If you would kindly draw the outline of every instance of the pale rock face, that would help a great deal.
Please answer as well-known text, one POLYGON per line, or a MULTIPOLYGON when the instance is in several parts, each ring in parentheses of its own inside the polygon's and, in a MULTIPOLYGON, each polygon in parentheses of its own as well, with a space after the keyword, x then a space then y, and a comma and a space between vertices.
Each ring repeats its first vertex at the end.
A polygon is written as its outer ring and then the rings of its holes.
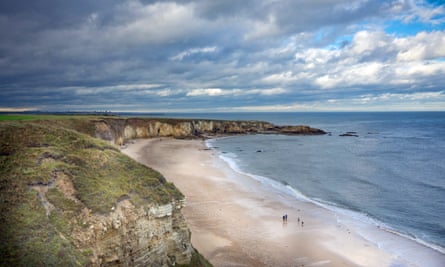
POLYGON ((123 134, 126 139, 132 139, 139 135, 142 135, 142 133, 137 131, 137 127, 136 129, 130 126, 126 126, 124 129, 124 133, 123 134))
POLYGON ((181 138, 194 138, 212 135, 225 134, 269 133, 280 134, 326 134, 321 130, 312 128, 308 126, 276 126, 267 122, 255 121, 240 121, 196 120, 167 120, 163 121, 151 119, 106 119, 95 121, 96 131, 96 137, 106 140, 118 145, 122 145, 128 140, 139 138, 170 137, 181 138))
POLYGON ((190 232, 181 213, 182 203, 175 201, 165 205, 136 208, 129 200, 123 200, 107 215, 101 215, 91 214, 86 208, 80 219, 82 223, 89 227, 80 227, 75 230, 73 237, 79 247, 90 247, 92 251, 91 262, 93 266, 172 266, 176 264, 188 264, 191 259, 192 248, 190 240, 190 232))

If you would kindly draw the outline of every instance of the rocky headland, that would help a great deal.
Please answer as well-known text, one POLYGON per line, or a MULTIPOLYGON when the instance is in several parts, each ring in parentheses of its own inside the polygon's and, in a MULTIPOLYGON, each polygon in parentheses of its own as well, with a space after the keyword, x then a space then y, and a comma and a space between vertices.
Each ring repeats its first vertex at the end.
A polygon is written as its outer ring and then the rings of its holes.
POLYGON ((131 118, 127 119, 111 118, 104 118, 99 120, 94 121, 96 137, 101 139, 110 141, 118 145, 122 145, 128 140, 139 138, 171 137, 178 138, 206 138, 226 135, 249 134, 277 134, 300 135, 306 135, 327 134, 322 130, 303 125, 295 126, 280 126, 274 125, 268 122, 258 121, 236 121, 214 120, 162 119, 153 119, 131 118))

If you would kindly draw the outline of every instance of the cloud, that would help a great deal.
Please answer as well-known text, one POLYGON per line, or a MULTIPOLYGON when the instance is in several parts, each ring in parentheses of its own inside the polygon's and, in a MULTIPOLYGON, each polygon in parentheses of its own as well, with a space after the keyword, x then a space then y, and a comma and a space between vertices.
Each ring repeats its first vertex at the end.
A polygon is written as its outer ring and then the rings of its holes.
POLYGON ((442 107, 445 103, 445 94, 442 90, 441 92, 432 92, 410 93, 407 94, 401 93, 394 94, 390 93, 362 95, 357 97, 321 100, 312 101, 304 103, 292 102, 284 104, 253 106, 244 106, 234 107, 233 110, 238 111, 245 111, 252 110, 274 112, 278 111, 282 112, 289 111, 311 111, 315 110, 322 111, 382 111, 413 110, 421 111, 436 110, 442 110, 442 107))
POLYGON ((263 78, 262 80, 267 83, 278 84, 287 83, 298 80, 298 78, 291 72, 293 71, 287 71, 285 72, 274 74, 269 75, 263 78))
MULTIPOLYGON (((50 0, 30 1, 17 0, 0 2, 0 70, 0 107, 29 107, 47 109, 92 109, 96 106, 141 110, 145 108, 164 110, 172 109, 179 110, 249 108, 260 110, 262 106, 285 110, 311 108, 322 109, 323 104, 335 109, 349 105, 353 108, 362 108, 359 99, 387 95, 394 100, 391 105, 408 100, 393 95, 443 92, 445 81, 445 11, 443 6, 430 4, 425 1, 389 1, 333 0, 294 1, 290 0, 241 1, 185 0, 160 1, 154 0, 105 0, 68 2, 55 5, 50 0), (387 31, 388 25, 397 25, 392 31, 387 31)), ((420 100, 410 100, 412 105, 426 105, 424 101, 436 101, 433 97, 420 100)))
POLYGON ((231 96, 252 95, 260 95, 267 96, 278 95, 283 94, 287 92, 287 90, 280 88, 255 89, 231 89, 211 88, 207 88, 203 89, 194 89, 188 92, 185 96, 193 96, 191 97, 200 96, 208 96, 212 97, 219 96, 228 96, 233 95, 231 96))
POLYGON ((382 82, 385 77, 384 69, 385 65, 381 63, 375 62, 368 62, 366 63, 355 64, 353 68, 348 68, 340 70, 331 74, 324 75, 315 79, 314 83, 322 88, 330 88, 344 86, 370 85, 374 84, 378 84, 382 82))
POLYGON ((445 101, 445 95, 443 91, 438 92, 429 92, 407 93, 409 94, 403 93, 385 93, 378 95, 365 95, 355 100, 365 104, 372 102, 377 103, 396 101, 403 100, 401 101, 406 101, 429 100, 438 100, 445 101))
POLYGON ((189 96, 219 96, 236 94, 240 92, 240 90, 225 90, 218 88, 207 88, 205 89, 194 89, 187 93, 186 95, 189 96))
POLYGON ((425 23, 439 24, 445 22, 444 12, 445 14, 445 9, 443 5, 435 6, 430 4, 426 1, 417 1, 417 4, 413 1, 407 1, 410 8, 410 13, 404 16, 403 21, 407 23, 418 20, 419 21, 425 23))
MULTIPOLYGON (((445 74, 445 63, 442 59, 445 55, 445 32, 433 32, 429 33, 423 32, 411 37, 401 38, 390 35, 380 31, 359 31, 354 36, 350 44, 337 49, 327 48, 311 48, 295 53, 295 59, 299 65, 312 79, 314 85, 324 89, 332 88, 374 86, 382 87, 397 84, 425 84, 432 76, 439 80, 445 80, 441 77, 445 74)), ((284 74, 266 77, 266 80, 279 81, 292 81, 297 79, 290 71, 284 74)))
POLYGON ((394 44, 399 52, 397 54, 397 60, 406 62, 407 61, 418 61, 439 58, 445 57, 445 36, 444 32, 433 32, 429 33, 421 32, 413 37, 401 38, 394 40, 394 44))
POLYGON ((280 32, 280 28, 276 21, 276 19, 274 15, 270 15, 267 19, 266 21, 250 21, 249 23, 249 27, 251 30, 247 32, 244 36, 244 40, 250 41, 263 38, 265 37, 269 37, 278 35, 280 32))
POLYGON ((123 16, 119 22, 107 28, 104 34, 103 38, 119 44, 144 44, 161 43, 175 41, 179 41, 183 38, 188 38, 203 29, 205 25, 194 14, 192 5, 182 5, 172 2, 159 2, 148 5, 144 5, 136 1, 129 1, 118 7, 118 12, 122 12, 123 16))
POLYGON ((195 54, 206 53, 212 53, 218 50, 216 46, 210 46, 212 47, 193 48, 189 49, 178 54, 172 57, 171 60, 175 60, 180 61, 184 59, 186 57, 188 57, 195 54))
POLYGON ((145 90, 154 88, 158 88, 164 86, 161 84, 123 84, 119 85, 106 86, 88 87, 67 87, 62 89, 65 90, 74 90, 75 93, 79 95, 83 95, 94 94, 110 92, 116 91, 120 92, 137 91, 145 90))

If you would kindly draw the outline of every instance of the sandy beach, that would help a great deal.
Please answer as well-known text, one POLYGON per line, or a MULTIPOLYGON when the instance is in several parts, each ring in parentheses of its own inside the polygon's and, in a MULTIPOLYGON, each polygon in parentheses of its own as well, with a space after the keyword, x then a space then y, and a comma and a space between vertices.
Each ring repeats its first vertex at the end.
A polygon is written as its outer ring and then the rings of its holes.
MULTIPOLYGON (((294 197, 270 186, 234 171, 224 161, 219 158, 216 151, 207 148, 204 142, 199 140, 179 140, 164 138, 156 139, 135 140, 121 151, 140 162, 161 172, 167 180, 172 182, 182 191, 186 198, 186 205, 182 211, 192 232, 192 244, 215 266, 411 266, 422 265, 395 254, 364 238, 358 233, 363 226, 355 227, 348 217, 323 208, 312 203, 298 200, 294 197), (287 222, 283 222, 282 217, 285 213, 289 216, 287 222)), ((369 233, 381 234, 381 229, 367 229, 369 233)), ((430 253, 429 248, 426 253, 430 253)))

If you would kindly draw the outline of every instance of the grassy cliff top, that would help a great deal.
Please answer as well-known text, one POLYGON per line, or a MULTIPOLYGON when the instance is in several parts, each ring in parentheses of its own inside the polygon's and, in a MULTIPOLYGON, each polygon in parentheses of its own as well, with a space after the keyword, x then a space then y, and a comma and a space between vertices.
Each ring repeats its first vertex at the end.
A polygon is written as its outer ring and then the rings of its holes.
POLYGON ((44 120, 32 119, 23 121, 12 120, 0 121, 0 266, 25 265, 39 266, 48 265, 61 266, 85 264, 89 252, 75 249, 69 237, 73 226, 69 223, 86 207, 95 213, 104 214, 110 212, 113 206, 121 199, 129 199, 135 206, 167 203, 183 197, 173 184, 169 183, 157 172, 132 160, 110 144, 75 130, 87 133, 94 131, 94 126, 91 122, 91 118, 72 118, 44 120), (72 196, 68 196, 53 184, 58 179, 70 180, 73 188, 72 196), (42 192, 36 191, 34 187, 41 188, 42 192), (48 205, 52 210, 48 216, 48 205), (72 201, 73 196, 79 201, 72 201), (45 199, 42 199, 43 190, 45 199))

